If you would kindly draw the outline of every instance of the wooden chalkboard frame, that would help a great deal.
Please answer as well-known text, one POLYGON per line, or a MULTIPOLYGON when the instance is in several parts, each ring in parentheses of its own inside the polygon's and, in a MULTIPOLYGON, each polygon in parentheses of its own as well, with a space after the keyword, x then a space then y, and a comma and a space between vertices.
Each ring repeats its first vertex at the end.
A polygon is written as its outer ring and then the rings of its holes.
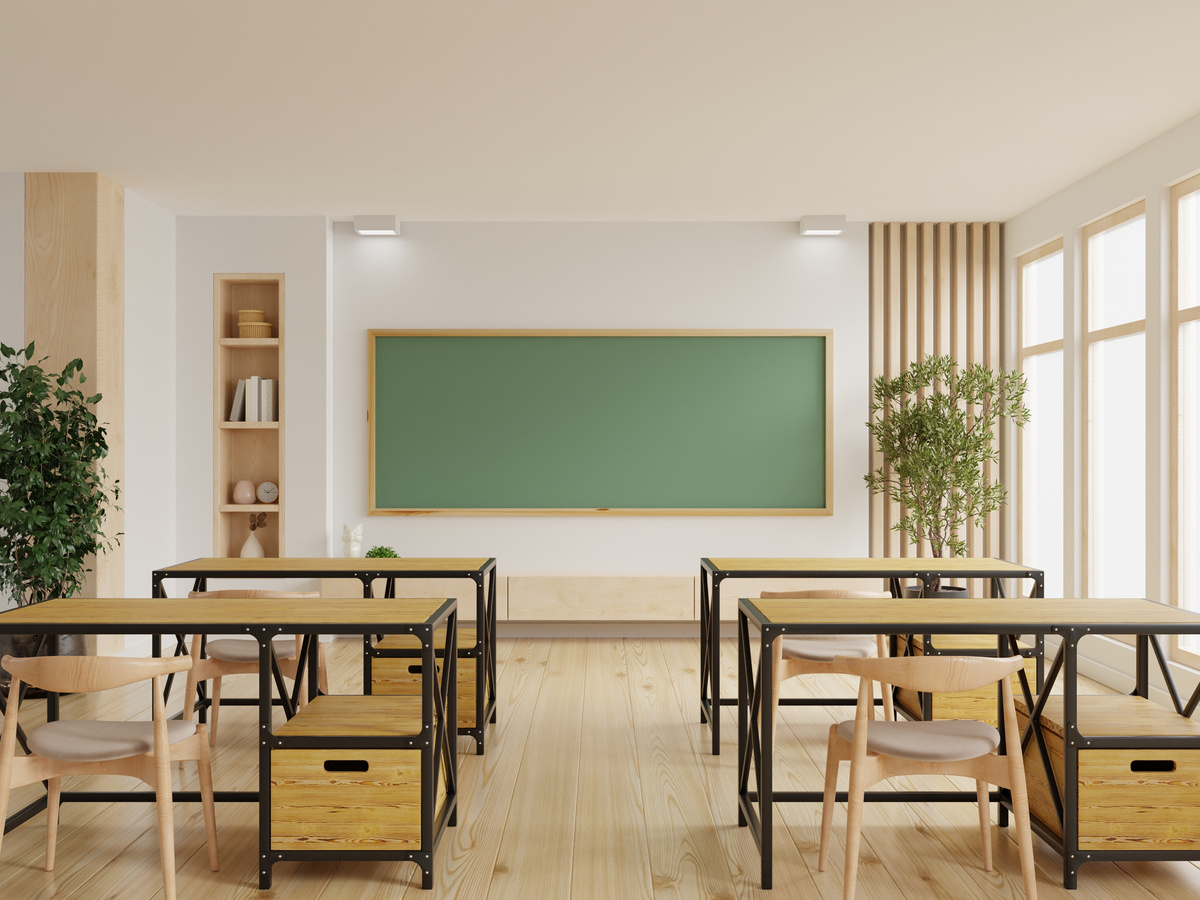
POLYGON ((743 516, 824 516, 833 514, 833 330, 760 329, 722 330, 688 329, 621 330, 617 329, 369 329, 367 358, 369 390, 368 411, 368 514, 407 516, 560 516, 564 515, 743 516), (566 337, 575 336, 598 337, 718 337, 727 336, 750 337, 819 337, 824 339, 825 383, 825 489, 823 506, 791 508, 535 508, 530 507, 504 508, 397 508, 376 506, 376 338, 396 336, 411 337, 566 337))

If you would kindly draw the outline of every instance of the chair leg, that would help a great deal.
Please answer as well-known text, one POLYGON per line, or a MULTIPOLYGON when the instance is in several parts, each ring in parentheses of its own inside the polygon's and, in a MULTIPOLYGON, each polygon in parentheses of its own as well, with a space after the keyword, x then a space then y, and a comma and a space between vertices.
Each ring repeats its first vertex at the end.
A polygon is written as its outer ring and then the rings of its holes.
POLYGON ((866 775, 861 766, 856 766, 851 760, 850 779, 848 798, 848 812, 846 836, 846 851, 843 900, 853 900, 855 894, 864 800, 866 775))
MULTIPOLYGON (((895 718, 894 713, 892 691, 892 686, 881 682, 880 685, 884 715, 885 721, 894 721, 895 718)), ((880 659, 888 656, 888 651, 886 637, 882 635, 876 635, 877 655, 880 659)))
POLYGON ((991 785, 978 779, 976 783, 978 808, 982 846, 983 870, 992 872, 992 846, 989 791, 991 785))
POLYGON ((212 679, 212 687, 209 730, 209 742, 210 746, 215 747, 217 736, 217 730, 221 691, 222 677, 218 675, 212 679))
POLYGON ((47 798, 47 838, 45 871, 53 871, 55 860, 56 843, 59 823, 61 789, 62 777, 53 777, 48 779, 47 798))
POLYGON ((320 640, 318 635, 317 645, 318 651, 318 687, 322 694, 329 694, 328 676, 325 646, 320 640))
POLYGON ((0 847, 2 847, 4 833, 11 793, 17 732, 18 705, 15 699, 19 696, 20 680, 13 676, 8 691, 8 701, 3 729, 0 733, 0 847))
POLYGON ((836 733, 837 725, 830 727, 830 732, 827 748, 823 805, 820 833, 820 848, 818 866, 818 871, 825 871, 827 862, 832 829, 832 822, 835 803, 836 787, 840 756, 837 752, 837 743, 840 739, 836 733))
POLYGON ((164 900, 176 900, 174 837, 173 818, 173 796, 170 753, 164 753, 154 758, 154 773, 160 844, 160 850, 164 888, 164 900))
POLYGON ((198 773, 208 849, 210 868, 213 872, 219 870, 217 835, 211 766, 211 761, 207 739, 204 735, 200 735, 198 757, 198 773))
POLYGON ((1021 756, 1009 756, 1010 792, 1012 801, 1026 900, 1037 900, 1036 877, 1028 803, 1022 760, 1021 756))

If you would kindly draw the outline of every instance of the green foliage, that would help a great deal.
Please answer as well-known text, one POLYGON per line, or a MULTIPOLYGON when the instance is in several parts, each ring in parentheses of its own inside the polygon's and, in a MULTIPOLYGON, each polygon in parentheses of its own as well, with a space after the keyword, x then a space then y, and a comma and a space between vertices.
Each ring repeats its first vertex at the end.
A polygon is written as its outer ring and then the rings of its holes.
POLYGON ((393 548, 380 545, 375 545, 365 554, 365 558, 398 558, 398 555, 393 548))
POLYGON ((1029 412, 1022 401, 1027 388, 1024 376, 1017 372, 995 372, 979 363, 958 367, 952 356, 922 358, 892 380, 881 376, 874 381, 868 428, 884 458, 884 465, 864 477, 872 493, 886 493, 905 513, 891 528, 906 533, 913 544, 928 540, 934 557, 964 556, 968 550, 961 530, 971 517, 978 524, 1005 502, 1005 488, 989 477, 984 463, 998 461, 994 430, 999 420, 1006 417, 1019 427, 1028 422, 1029 412))
POLYGON ((108 452, 105 428, 99 423, 93 410, 101 395, 86 396, 79 387, 86 382, 80 358, 70 361, 60 374, 48 373, 33 359, 34 343, 21 350, 0 344, 0 582, 0 593, 13 597, 20 606, 77 593, 83 585, 91 555, 114 548, 120 535, 109 540, 101 530, 106 509, 120 497, 117 481, 109 487, 101 462, 108 452))

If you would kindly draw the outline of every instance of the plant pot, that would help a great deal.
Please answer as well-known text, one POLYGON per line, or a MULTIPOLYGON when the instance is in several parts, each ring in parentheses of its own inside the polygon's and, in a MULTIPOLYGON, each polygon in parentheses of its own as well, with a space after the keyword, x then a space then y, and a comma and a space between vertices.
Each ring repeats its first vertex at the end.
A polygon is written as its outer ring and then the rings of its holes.
MULTIPOLYGON (((6 655, 17 657, 32 657, 42 635, 37 634, 0 634, 0 658, 6 655)), ((78 656, 86 655, 87 651, 85 636, 76 634, 58 635, 58 655, 63 656, 69 655, 78 656)), ((0 667, 0 691, 6 692, 11 681, 11 675, 0 667)), ((43 696, 42 692, 31 688, 25 696, 43 696)), ((51 637, 42 648, 39 655, 46 655, 49 649, 51 637)))
MULTIPOLYGON (((931 598, 956 599, 964 599, 968 597, 968 589, 964 586, 942 585, 939 589, 928 595, 931 598)), ((916 586, 906 586, 904 590, 904 594, 906 598, 913 599, 922 598, 923 586, 918 585, 916 586)))

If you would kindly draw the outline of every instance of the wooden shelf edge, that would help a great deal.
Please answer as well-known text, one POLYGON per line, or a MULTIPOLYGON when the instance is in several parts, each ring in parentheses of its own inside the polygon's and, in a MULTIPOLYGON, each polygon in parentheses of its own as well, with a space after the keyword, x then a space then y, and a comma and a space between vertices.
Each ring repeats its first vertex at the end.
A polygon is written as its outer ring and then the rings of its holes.
POLYGON ((244 430, 253 430, 260 429, 267 430, 278 429, 280 425, 279 421, 239 422, 222 421, 219 426, 221 429, 244 430))
POLYGON ((262 512, 279 513, 279 504, 256 504, 220 504, 218 508, 221 513, 262 512))
POLYGON ((223 347, 238 348, 258 348, 279 347, 280 338, 276 337, 274 338, 223 338, 219 339, 219 345, 223 347))

